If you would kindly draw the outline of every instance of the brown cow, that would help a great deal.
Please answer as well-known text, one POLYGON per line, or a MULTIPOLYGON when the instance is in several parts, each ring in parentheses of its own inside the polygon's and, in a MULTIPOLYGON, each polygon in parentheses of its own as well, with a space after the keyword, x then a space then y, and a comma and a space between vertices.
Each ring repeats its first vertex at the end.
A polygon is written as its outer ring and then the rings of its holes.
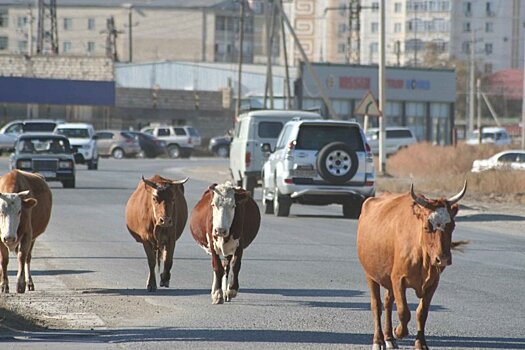
POLYGON ((18 260, 17 293, 24 293, 27 287, 28 292, 34 290, 30 267, 32 252, 36 238, 45 231, 50 219, 52 204, 52 194, 46 182, 42 176, 18 170, 12 170, 0 178, 0 230, 1 238, 0 249, 1 279, 0 288, 3 293, 9 293, 7 270, 9 258, 9 251, 16 251, 18 260))
POLYGON ((181 235, 185 226, 188 214, 187 205, 184 195, 184 184, 188 179, 175 181, 156 175, 148 179, 142 178, 137 187, 128 200, 126 208, 126 224, 130 233, 137 242, 142 243, 148 260, 149 272, 147 283, 147 290, 151 292, 157 289, 155 273, 155 266, 160 264, 162 259, 165 267, 160 275, 161 280, 160 287, 169 287, 175 244, 181 235))
POLYGON ((416 349, 428 349, 425 338, 424 330, 432 297, 438 285, 441 272, 452 263, 451 249, 466 242, 452 242, 452 235, 455 225, 454 219, 458 211, 458 202, 466 193, 466 181, 463 188, 457 195, 450 198, 429 199, 423 196, 415 194, 412 186, 409 194, 386 194, 380 197, 370 198, 364 202, 358 225, 357 240, 357 247, 359 259, 364 269, 371 295, 371 306, 375 327, 373 342, 373 349, 398 348, 393 336, 400 339, 408 335, 407 325, 410 319, 410 313, 406 299, 406 288, 413 288, 420 301, 417 311, 417 334, 415 344, 416 349), (386 316, 384 334, 381 328, 381 316, 382 308, 380 294, 380 285, 386 289, 384 299, 386 316), (392 331, 392 303, 395 299, 400 324, 392 331))
POLYGON ((212 266, 214 274, 211 292, 212 304, 222 304, 224 300, 229 301, 237 295, 239 288, 239 275, 243 250, 249 246, 258 233, 261 218, 259 209, 249 192, 233 186, 229 181, 221 185, 213 184, 207 189, 192 211, 190 219, 190 229, 195 240, 212 258, 212 266), (229 276, 231 265, 231 277, 229 276), (223 260, 221 265, 221 255, 223 260))

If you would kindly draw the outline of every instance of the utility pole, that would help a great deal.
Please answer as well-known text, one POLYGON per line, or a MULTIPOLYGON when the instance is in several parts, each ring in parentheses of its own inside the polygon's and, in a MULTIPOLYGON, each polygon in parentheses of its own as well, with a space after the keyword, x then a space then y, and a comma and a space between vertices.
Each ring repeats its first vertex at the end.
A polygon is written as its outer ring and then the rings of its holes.
POLYGON ((469 82, 469 110, 468 131, 468 136, 472 135, 474 128, 475 106, 475 72, 476 68, 475 57, 475 33, 473 30, 471 35, 470 52, 470 72, 469 77, 470 75, 469 82))
POLYGON ((275 18, 276 13, 275 9, 275 5, 273 1, 271 1, 271 6, 269 0, 265 0, 265 10, 266 36, 267 65, 264 103, 264 107, 267 108, 267 101, 269 96, 270 102, 270 109, 274 109, 273 88, 272 56, 273 38, 274 34, 275 18))
POLYGON ((418 50, 417 31, 418 23, 417 16, 418 4, 417 2, 413 2, 414 16, 414 62, 414 67, 417 67, 417 58, 418 50))
POLYGON ((37 34, 36 53, 40 54, 44 53, 44 42, 48 40, 47 37, 49 37, 50 44, 51 48, 50 49, 51 53, 55 55, 59 53, 58 42, 58 27, 57 25, 56 0, 50 0, 49 7, 45 6, 44 0, 37 0, 37 34), (48 17, 50 20, 49 31, 49 35, 46 35, 46 20, 48 17), (48 11, 49 12, 49 16, 45 13, 48 11))
MULTIPOLYGON (((285 69, 285 87, 284 92, 286 101, 286 105, 287 109, 292 109, 292 101, 290 87, 290 81, 289 70, 288 59, 285 30, 285 26, 283 17, 280 13, 281 31, 283 46, 283 50, 285 69)), ((280 0, 281 9, 283 5, 283 0, 280 0)))
POLYGON ((50 14, 51 26, 51 31, 50 29, 51 36, 50 41, 51 39, 51 50, 53 54, 58 55, 59 51, 58 36, 57 13, 56 11, 57 9, 56 0, 50 0, 49 10, 50 14))
POLYGON ((128 59, 129 63, 131 63, 133 59, 133 50, 132 43, 133 45, 132 34, 132 29, 134 25, 133 24, 132 19, 133 5, 129 3, 127 3, 122 5, 122 6, 128 10, 128 59))
POLYGON ((119 62, 116 46, 116 42, 118 35, 123 32, 116 30, 113 16, 109 16, 106 21, 106 30, 101 32, 101 34, 106 34, 106 56, 110 58, 115 62, 119 62))
POLYGON ((239 32, 239 52, 238 73, 237 96, 235 111, 235 118, 239 117, 241 105, 242 91, 242 70, 243 58, 244 36, 244 27, 245 5, 245 0, 240 0, 240 9, 239 32))
MULTIPOLYGON (((524 151, 525 149, 525 69, 524 71, 524 84, 523 89, 522 108, 522 112, 521 131, 521 147, 524 151)), ((524 44, 524 48, 525 50, 525 46, 524 44)))
POLYGON ((347 38, 346 59, 346 63, 351 63, 360 64, 360 15, 362 8, 360 4, 360 0, 350 0, 348 4, 348 34, 347 38))
POLYGON ((380 5, 380 38, 379 51, 380 55, 378 72, 379 74, 378 78, 379 90, 379 108, 381 112, 379 119, 379 174, 383 175, 387 174, 386 169, 385 136, 386 116, 385 112, 386 102, 386 94, 385 59, 386 53, 385 51, 386 47, 385 32, 386 28, 385 23, 385 0, 381 0, 380 5))
POLYGON ((27 32, 28 40, 28 48, 27 55, 30 57, 34 56, 33 55, 33 16, 32 9, 31 5, 28 5, 28 19, 27 23, 28 29, 27 27, 28 34, 27 32))

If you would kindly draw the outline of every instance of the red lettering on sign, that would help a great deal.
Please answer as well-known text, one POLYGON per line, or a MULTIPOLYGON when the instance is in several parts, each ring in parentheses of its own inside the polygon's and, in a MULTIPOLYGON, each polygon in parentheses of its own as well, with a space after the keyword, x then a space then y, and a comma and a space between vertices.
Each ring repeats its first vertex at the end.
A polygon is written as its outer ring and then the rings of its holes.
POLYGON ((402 80, 396 79, 388 79, 386 80, 387 88, 396 89, 402 89, 404 85, 404 81, 401 79, 402 80))
POLYGON ((340 77, 339 80, 339 89, 358 90, 369 90, 370 88, 370 78, 366 77, 350 77, 346 76, 344 77, 340 77))

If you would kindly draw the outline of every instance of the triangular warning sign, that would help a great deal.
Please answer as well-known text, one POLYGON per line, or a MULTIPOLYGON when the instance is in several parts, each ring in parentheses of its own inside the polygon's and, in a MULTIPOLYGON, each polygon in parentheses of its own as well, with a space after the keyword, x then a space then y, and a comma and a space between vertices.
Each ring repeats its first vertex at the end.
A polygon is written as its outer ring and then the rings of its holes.
POLYGON ((370 91, 369 91, 360 102, 357 107, 354 111, 354 114, 359 115, 367 115, 373 117, 378 117, 382 115, 382 113, 380 112, 378 104, 373 95, 370 91))

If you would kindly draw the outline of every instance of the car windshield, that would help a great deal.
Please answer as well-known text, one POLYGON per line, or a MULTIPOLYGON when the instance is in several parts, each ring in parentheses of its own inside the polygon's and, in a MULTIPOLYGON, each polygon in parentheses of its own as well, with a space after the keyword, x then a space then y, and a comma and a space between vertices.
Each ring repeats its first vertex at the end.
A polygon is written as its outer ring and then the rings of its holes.
POLYGON ((198 131, 194 128, 188 128, 188 129, 190 136, 196 137, 200 136, 199 135, 198 131))
POLYGON ((364 151, 364 147, 359 128, 355 127, 347 127, 340 125, 332 125, 328 126, 324 125, 302 125, 297 138, 296 149, 313 150, 319 150, 329 143, 336 142, 342 142, 348 145, 353 151, 364 151))
POLYGON ((67 139, 52 137, 47 138, 45 137, 38 138, 28 138, 20 140, 17 146, 18 153, 31 154, 43 154, 48 153, 57 154, 66 153, 69 149, 69 145, 67 139))
POLYGON ((22 125, 23 132, 51 132, 55 129, 56 125, 56 123, 52 122, 27 122, 22 125))
POLYGON ((83 128, 65 128, 61 129, 57 129, 56 132, 60 134, 64 135, 69 138, 89 138, 89 133, 87 129, 83 128))

